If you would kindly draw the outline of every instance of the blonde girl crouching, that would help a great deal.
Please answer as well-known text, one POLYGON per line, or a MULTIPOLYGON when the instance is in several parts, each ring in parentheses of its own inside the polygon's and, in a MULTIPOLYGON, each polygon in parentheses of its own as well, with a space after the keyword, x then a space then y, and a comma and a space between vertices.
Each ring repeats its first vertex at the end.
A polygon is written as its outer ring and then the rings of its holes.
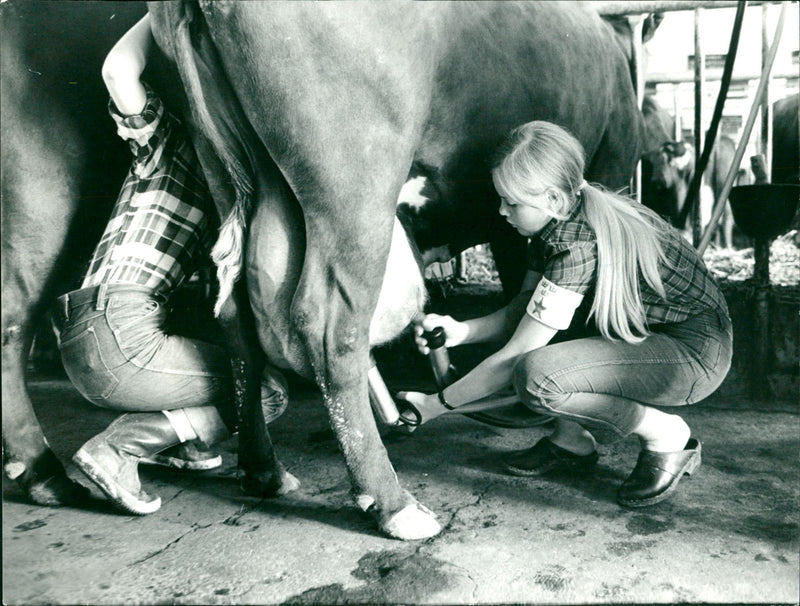
POLYGON ((505 456, 504 465, 511 474, 532 476, 559 471, 591 471, 598 459, 597 445, 636 435, 642 448, 632 473, 619 488, 617 502, 633 508, 657 503, 672 494, 683 474, 690 474, 700 465, 701 445, 681 416, 656 409, 697 403, 715 391, 729 371, 732 348, 732 329, 726 302, 696 251, 671 227, 648 208, 584 181, 585 153, 580 143, 561 126, 535 120, 514 130, 501 149, 491 177, 501 198, 500 214, 520 233, 529 238, 529 269, 520 294, 529 300, 522 318, 514 317, 514 303, 490 315, 461 322, 448 316, 428 315, 417 329, 419 350, 428 353, 421 331, 444 327, 447 346, 501 340, 506 343, 462 378, 437 394, 409 392, 398 395, 426 421, 513 385, 523 403, 537 413, 555 417, 555 432, 528 449, 505 456), (515 327, 511 336, 506 328, 510 319, 515 327))

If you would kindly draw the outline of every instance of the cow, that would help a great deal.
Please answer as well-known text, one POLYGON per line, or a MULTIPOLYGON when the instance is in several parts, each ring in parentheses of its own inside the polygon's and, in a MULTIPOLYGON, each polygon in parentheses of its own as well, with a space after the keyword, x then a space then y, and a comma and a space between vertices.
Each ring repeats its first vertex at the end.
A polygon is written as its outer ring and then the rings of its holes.
MULTIPOLYGON (((492 188, 489 172, 492 151, 512 127, 534 118, 554 121, 568 128, 582 141, 589 155, 592 180, 627 182, 638 155, 639 118, 628 59, 614 29, 586 5, 559 3, 284 3, 179 2, 149 4, 156 41, 181 74, 191 110, 188 119, 200 136, 194 141, 234 248, 217 250, 223 286, 227 277, 246 276, 231 287, 231 296, 221 301, 220 316, 227 325, 257 331, 258 341, 240 336, 237 350, 247 366, 259 360, 245 351, 260 347, 272 361, 315 377, 348 468, 358 506, 375 515, 383 532, 401 539, 425 538, 440 531, 434 515, 400 486, 369 410, 367 380, 372 323, 395 227, 396 201, 413 165, 432 168, 431 177, 447 184, 459 211, 445 218, 464 240, 465 225, 490 234, 499 222, 495 216, 499 201, 492 188), (280 259, 269 247, 277 227, 286 253, 297 255, 295 260, 280 259)), ((518 242, 509 254, 523 254, 524 242, 518 242)))
MULTIPOLYGON (((800 146, 798 142, 800 135, 800 128, 799 124, 800 112, 798 100, 800 95, 794 94, 777 101, 772 106, 773 137, 772 144, 771 182, 777 184, 787 184, 800 185, 800 146)), ((789 230, 796 230, 793 239, 795 245, 800 246, 800 208, 790 224, 789 230)))
MULTIPOLYGON (((317 378, 352 479, 360 507, 377 514, 382 530, 401 539, 428 536, 440 530, 432 514, 400 488, 365 402, 369 346, 398 330, 398 317, 411 318, 421 305, 416 281, 404 285, 407 305, 383 336, 371 329, 393 233, 406 261, 410 257, 392 216, 399 191, 414 167, 434 184, 452 211, 432 223, 444 235, 430 241, 452 250, 496 237, 496 198, 487 172, 492 149, 511 127, 535 117, 560 122, 578 135, 588 151, 592 178, 613 187, 626 184, 638 153, 639 125, 624 38, 586 7, 555 4, 451 4, 301 5, 224 3, 204 6, 205 17, 192 23, 191 39, 209 41, 205 28, 214 23, 217 33, 211 50, 220 56, 257 140, 259 198, 247 244, 246 288, 253 299, 250 330, 270 357, 317 378), (275 226, 293 236, 286 255, 262 255, 262 245, 275 246, 275 226), (265 64, 252 63, 253 44, 269 51, 265 64), (269 301, 281 301, 277 313, 265 314, 269 301), (293 266, 292 278, 278 270, 293 266), (266 37, 261 30, 270 11, 266 37)), ((66 260, 86 260, 113 202, 130 157, 103 119, 107 97, 98 75, 103 56, 117 38, 141 15, 142 7, 132 3, 3 3, 3 293, 3 437, 5 470, 37 504, 56 505, 81 501, 87 492, 68 479, 41 432, 23 383, 32 327, 52 296, 70 288, 66 260)), ((167 101, 194 123, 195 142, 214 191, 229 189, 230 180, 201 124, 190 116, 198 101, 178 92, 167 101)), ((152 4, 160 46, 175 60, 173 41, 185 7, 200 15, 195 4, 152 4)), ((516 242, 505 256, 519 266, 525 242, 516 242)), ((267 479, 275 459, 269 451, 260 458, 267 479)), ((265 436, 247 434, 258 447, 265 436)))
MULTIPOLYGON (((79 285, 93 248, 99 239, 130 163, 130 152, 117 135, 107 112, 108 95, 100 76, 103 59, 119 37, 147 12, 144 2, 58 3, 2 3, 2 136, 2 330, 3 458, 4 470, 36 504, 51 506, 84 504, 90 491, 70 479, 49 447, 38 422, 25 385, 26 364, 35 329, 45 323, 46 311, 56 296, 79 285)), ((182 107, 181 89, 168 85, 177 78, 156 52, 149 62, 147 77, 168 100, 170 106, 182 107)), ((403 233, 397 232, 399 263, 389 268, 397 276, 415 258, 403 233)), ((394 282, 413 290, 415 310, 425 301, 418 267, 407 281, 398 277, 394 282)), ((376 323, 385 335, 394 314, 386 310, 376 323)), ((255 483, 244 483, 248 492, 275 492, 277 488, 255 483)), ((381 310, 402 298, 387 290, 381 310)))
POLYGON ((799 129, 798 123, 800 112, 798 101, 800 95, 794 94, 777 101, 772 106, 773 137, 772 145, 771 183, 800 185, 800 151, 798 143, 799 129))
MULTIPOLYGON (((688 226, 682 224, 682 211, 689 186, 694 174, 696 156, 694 147, 691 143, 675 140, 675 119, 661 108, 651 95, 646 95, 643 102, 642 111, 645 126, 644 149, 642 156, 642 203, 657 212, 682 231, 688 226)), ((710 219, 714 202, 723 188, 725 179, 735 154, 735 143, 727 136, 718 136, 708 166, 704 174, 700 194, 700 209, 701 225, 705 226, 710 219)), ((727 247, 732 246, 733 219, 730 208, 726 206, 717 241, 727 247)))

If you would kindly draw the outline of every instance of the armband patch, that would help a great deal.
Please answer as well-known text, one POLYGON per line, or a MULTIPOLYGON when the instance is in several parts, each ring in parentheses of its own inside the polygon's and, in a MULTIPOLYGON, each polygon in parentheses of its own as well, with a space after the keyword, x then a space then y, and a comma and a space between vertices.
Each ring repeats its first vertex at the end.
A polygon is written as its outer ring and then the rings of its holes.
POLYGON ((568 328, 575 311, 585 296, 558 286, 543 277, 538 284, 526 309, 527 314, 532 318, 549 327, 559 330, 568 328))

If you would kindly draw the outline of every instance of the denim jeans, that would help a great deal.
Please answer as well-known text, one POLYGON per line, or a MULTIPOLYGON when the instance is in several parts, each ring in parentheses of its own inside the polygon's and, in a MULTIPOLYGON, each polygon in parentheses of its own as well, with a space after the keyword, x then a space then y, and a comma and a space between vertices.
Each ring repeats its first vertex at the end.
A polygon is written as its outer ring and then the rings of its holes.
POLYGON ((643 406, 678 406, 692 404, 706 398, 718 388, 730 368, 732 352, 732 327, 729 318, 710 310, 680 322, 652 327, 652 334, 636 345, 595 336, 560 342, 526 353, 515 365, 513 376, 514 385, 522 401, 535 412, 576 422, 590 431, 600 443, 609 443, 627 436, 641 423, 644 412, 643 406))
POLYGON ((233 385, 230 357, 223 346, 213 343, 165 333, 164 329, 169 309, 164 298, 154 294, 148 289, 131 285, 110 287, 108 294, 86 300, 78 295, 95 289, 84 289, 61 297, 54 324, 59 335, 59 345, 65 370, 73 384, 84 397, 98 406, 123 411, 156 411, 210 405, 223 408, 233 406, 233 385))

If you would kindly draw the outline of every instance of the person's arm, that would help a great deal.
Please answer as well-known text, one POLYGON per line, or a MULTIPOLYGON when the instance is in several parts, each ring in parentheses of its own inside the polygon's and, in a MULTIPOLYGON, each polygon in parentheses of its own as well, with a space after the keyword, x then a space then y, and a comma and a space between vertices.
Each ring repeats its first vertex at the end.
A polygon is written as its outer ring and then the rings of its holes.
POLYGON ((582 294, 559 287, 548 280, 539 279, 537 285, 525 311, 508 342, 498 351, 487 358, 466 375, 437 394, 428 395, 416 392, 402 392, 397 396, 418 408, 425 422, 448 411, 439 400, 440 393, 451 409, 472 403, 492 395, 511 384, 514 366, 522 355, 547 345, 558 331, 568 327, 575 309, 583 298, 582 294))
POLYGON ((127 116, 138 114, 144 109, 147 97, 146 90, 140 78, 146 66, 147 55, 153 41, 148 14, 138 22, 116 43, 107 56, 102 67, 102 76, 111 97, 120 113, 127 116))
POLYGON ((441 316, 437 314, 428 314, 415 328, 416 343, 420 352, 426 356, 429 352, 427 343, 422 337, 423 331, 430 331, 437 327, 444 327, 446 339, 445 346, 450 347, 466 344, 482 343, 496 341, 506 341, 509 337, 509 325, 517 326, 533 291, 541 278, 541 274, 530 270, 525 276, 522 287, 522 292, 510 303, 504 307, 488 315, 464 321, 458 321, 449 316, 441 316))
POLYGON ((443 316, 434 313, 426 315, 422 321, 415 325, 415 341, 418 349, 423 355, 427 355, 430 351, 423 333, 432 330, 437 327, 443 328, 445 332, 445 347, 452 347, 472 343, 479 343, 502 339, 506 307, 489 315, 464 321, 459 321, 449 316, 443 316))
MULTIPOLYGON (((450 407, 454 409, 494 394, 511 383, 514 365, 521 355, 546 345, 558 331, 525 314, 510 340, 498 351, 485 359, 466 375, 441 391, 442 395, 450 407)), ((427 421, 449 411, 440 402, 438 393, 430 394, 415 392, 399 392, 397 397, 415 406, 421 412, 423 420, 427 421)))
MULTIPOLYGON (((545 325, 527 315, 524 315, 512 337, 502 348, 487 358, 466 375, 445 389, 442 394, 450 406, 457 407, 492 394, 511 384, 513 367, 521 355, 547 345, 558 331, 545 325)), ((438 394, 428 396, 438 400, 438 394)))

